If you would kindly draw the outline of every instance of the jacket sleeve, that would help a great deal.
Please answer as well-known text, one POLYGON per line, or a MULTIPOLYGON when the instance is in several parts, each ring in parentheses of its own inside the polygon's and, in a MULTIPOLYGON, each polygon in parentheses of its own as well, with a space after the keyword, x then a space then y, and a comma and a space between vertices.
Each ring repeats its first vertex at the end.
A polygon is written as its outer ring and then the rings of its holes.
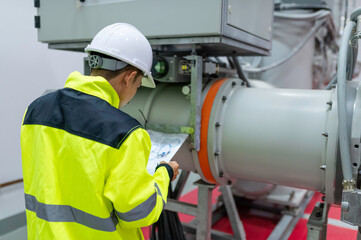
POLYGON ((114 209, 119 221, 120 227, 125 228, 134 228, 148 226, 157 221, 167 201, 168 187, 170 182, 170 178, 166 167, 159 167, 153 176, 149 174, 146 168, 149 156, 151 144, 149 134, 143 129, 138 129, 131 133, 118 150, 117 159, 112 158, 105 184, 104 194, 113 204, 114 209))

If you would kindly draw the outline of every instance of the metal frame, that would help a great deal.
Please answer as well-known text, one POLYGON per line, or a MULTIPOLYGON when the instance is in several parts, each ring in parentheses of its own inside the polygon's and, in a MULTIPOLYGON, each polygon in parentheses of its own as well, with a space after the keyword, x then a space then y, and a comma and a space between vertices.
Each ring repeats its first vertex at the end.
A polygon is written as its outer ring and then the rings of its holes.
POLYGON ((284 240, 288 239, 294 228, 303 214, 305 209, 312 198, 313 196, 313 192, 309 191, 306 195, 299 207, 296 208, 292 210, 282 212, 283 215, 272 232, 267 239, 270 240, 284 240))
POLYGON ((324 184, 325 188, 324 191, 326 194, 326 201, 331 202, 335 202, 335 190, 334 181, 336 177, 336 171, 338 142, 337 123, 338 125, 337 106, 337 95, 335 89, 332 89, 331 97, 328 102, 324 103, 329 105, 328 114, 329 116, 327 122, 326 128, 324 133, 328 133, 323 137, 327 138, 326 147, 326 152, 322 153, 322 162, 320 168, 324 173, 324 184))
MULTIPOLYGON (((185 232, 196 235, 196 240, 207 240, 211 239, 222 240, 236 240, 247 239, 242 222, 238 214, 236 203, 229 185, 220 186, 220 190, 222 194, 222 198, 220 202, 212 206, 212 192, 217 185, 208 184, 200 180, 194 183, 198 188, 198 205, 183 202, 173 199, 169 199, 165 209, 171 211, 178 212, 194 216, 197 218, 190 223, 181 223, 185 232), (232 235, 211 229, 211 225, 218 221, 227 212, 234 235, 232 235)), ((303 214, 304 210, 313 196, 313 192, 309 190, 299 207, 281 211, 282 217, 268 238, 268 240, 286 240, 292 232, 295 226, 303 214)), ((319 221, 319 212, 321 208, 318 204, 310 218, 308 225, 310 234, 308 235, 313 236, 323 234, 324 229, 327 228, 327 217, 329 205, 322 210, 322 222, 319 221), (317 218, 311 218, 313 215, 317 218), (322 230, 319 226, 323 226, 322 230)), ((184 184, 189 172, 185 172, 177 184, 176 189, 181 189, 184 184)), ((307 238, 311 240, 315 240, 320 238, 307 238)), ((178 191, 176 195, 180 195, 181 191, 178 191)), ((262 210, 267 211, 267 207, 262 210)))
POLYGON ((201 56, 194 55, 190 55, 185 57, 186 59, 191 61, 191 122, 191 126, 194 130, 194 132, 191 136, 191 141, 196 151, 200 151, 200 133, 201 111, 201 106, 202 84, 202 79, 203 65, 201 56))
MULTIPOLYGON (((361 87, 359 83, 353 82, 349 82, 348 85, 353 85, 353 87, 357 89, 357 93, 356 97, 351 99, 346 99, 349 101, 354 102, 354 106, 353 110, 351 131, 350 141, 351 145, 350 149, 351 159, 353 165, 352 170, 354 176, 358 175, 358 171, 360 164, 360 159, 361 155, 360 151, 361 135, 361 94, 357 94, 361 89, 361 87)), ((351 94, 347 94, 348 97, 351 94)))
POLYGON ((311 214, 307 223, 308 232, 307 233, 307 239, 310 240, 326 240, 327 232, 328 213, 330 208, 330 205, 325 202, 324 203, 318 202, 317 202, 311 214))
POLYGON ((242 222, 240 219, 238 212, 232 193, 231 189, 229 185, 223 185, 225 186, 220 186, 220 190, 221 190, 225 206, 227 211, 234 235, 235 239, 246 239, 246 236, 242 222))
MULTIPOLYGON (((186 37, 176 38, 148 39, 152 47, 153 51, 161 53, 174 54, 178 54, 180 55, 188 53, 193 46, 196 41, 197 43, 197 51, 203 55, 208 56, 234 56, 232 55, 241 56, 266 56, 270 55, 270 50, 262 49, 258 47, 226 37, 213 36, 215 37, 186 37), (221 47, 218 49, 214 49, 210 47, 218 43, 221 47)), ((79 52, 84 52, 84 48, 90 43, 90 40, 85 42, 57 43, 48 43, 48 49, 65 50, 79 52)))
POLYGON ((197 240, 209 240, 211 235, 210 236, 211 225, 212 203, 212 192, 216 186, 215 185, 206 183, 201 180, 194 183, 198 188, 198 205, 182 202, 172 199, 168 199, 167 205, 165 207, 166 210, 183 213, 189 215, 196 216, 196 236, 197 240))
MULTIPOLYGON (((165 209, 170 211, 179 212, 197 217, 191 224, 183 223, 183 228, 186 232, 196 234, 196 240, 205 240, 214 239, 246 239, 243 225, 239 217, 237 208, 231 191, 230 186, 220 186, 224 203, 224 206, 231 221, 231 225, 234 233, 234 236, 214 230, 211 230, 211 226, 215 219, 213 219, 213 213, 220 209, 216 206, 212 206, 212 192, 216 187, 216 185, 206 183, 200 179, 194 183, 198 188, 198 205, 183 202, 173 199, 168 199, 165 209)), ((184 173, 184 175, 177 184, 176 190, 177 188, 176 196, 179 197, 181 192, 178 190, 182 188, 189 173, 184 173)), ((217 219, 222 216, 223 211, 219 211, 217 219)))

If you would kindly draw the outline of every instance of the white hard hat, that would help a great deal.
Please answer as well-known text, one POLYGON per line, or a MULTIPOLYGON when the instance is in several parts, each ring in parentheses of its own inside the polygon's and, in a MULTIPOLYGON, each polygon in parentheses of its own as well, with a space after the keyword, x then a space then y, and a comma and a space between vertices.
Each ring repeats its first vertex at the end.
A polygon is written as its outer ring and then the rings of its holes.
POLYGON ((145 37, 138 29, 131 25, 126 23, 115 23, 104 28, 96 34, 91 43, 85 48, 85 52, 89 54, 92 52, 96 52, 104 54, 120 60, 129 64, 141 70, 145 75, 142 80, 142 86, 154 88, 155 84, 150 72, 153 58, 151 46, 145 37))

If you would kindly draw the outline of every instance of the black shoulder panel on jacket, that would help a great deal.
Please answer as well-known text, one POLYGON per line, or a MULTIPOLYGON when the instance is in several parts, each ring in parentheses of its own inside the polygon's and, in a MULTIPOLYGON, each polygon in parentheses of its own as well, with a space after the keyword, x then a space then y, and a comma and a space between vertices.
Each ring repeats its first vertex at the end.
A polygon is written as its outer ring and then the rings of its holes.
POLYGON ((88 94, 68 88, 64 88, 36 99, 28 108, 24 121, 24 125, 34 124, 47 126, 62 129, 72 134, 98 142, 105 144, 114 148, 119 148, 122 143, 130 133, 141 126, 139 122, 127 114, 112 106, 104 100, 88 94))

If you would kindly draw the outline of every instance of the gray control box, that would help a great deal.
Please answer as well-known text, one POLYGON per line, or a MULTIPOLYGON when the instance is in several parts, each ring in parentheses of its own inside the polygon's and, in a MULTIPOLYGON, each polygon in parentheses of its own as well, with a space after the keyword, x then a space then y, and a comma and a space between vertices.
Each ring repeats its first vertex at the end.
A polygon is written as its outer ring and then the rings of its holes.
POLYGON ((82 51, 98 31, 107 25, 117 22, 126 22, 135 26, 149 39, 154 51, 163 52, 188 52, 193 50, 203 55, 270 55, 271 45, 273 10, 273 1, 267 0, 185 0, 179 1, 171 0, 87 0, 83 1, 77 0, 43 0, 38 8, 38 40, 49 44, 50 48, 82 51))

